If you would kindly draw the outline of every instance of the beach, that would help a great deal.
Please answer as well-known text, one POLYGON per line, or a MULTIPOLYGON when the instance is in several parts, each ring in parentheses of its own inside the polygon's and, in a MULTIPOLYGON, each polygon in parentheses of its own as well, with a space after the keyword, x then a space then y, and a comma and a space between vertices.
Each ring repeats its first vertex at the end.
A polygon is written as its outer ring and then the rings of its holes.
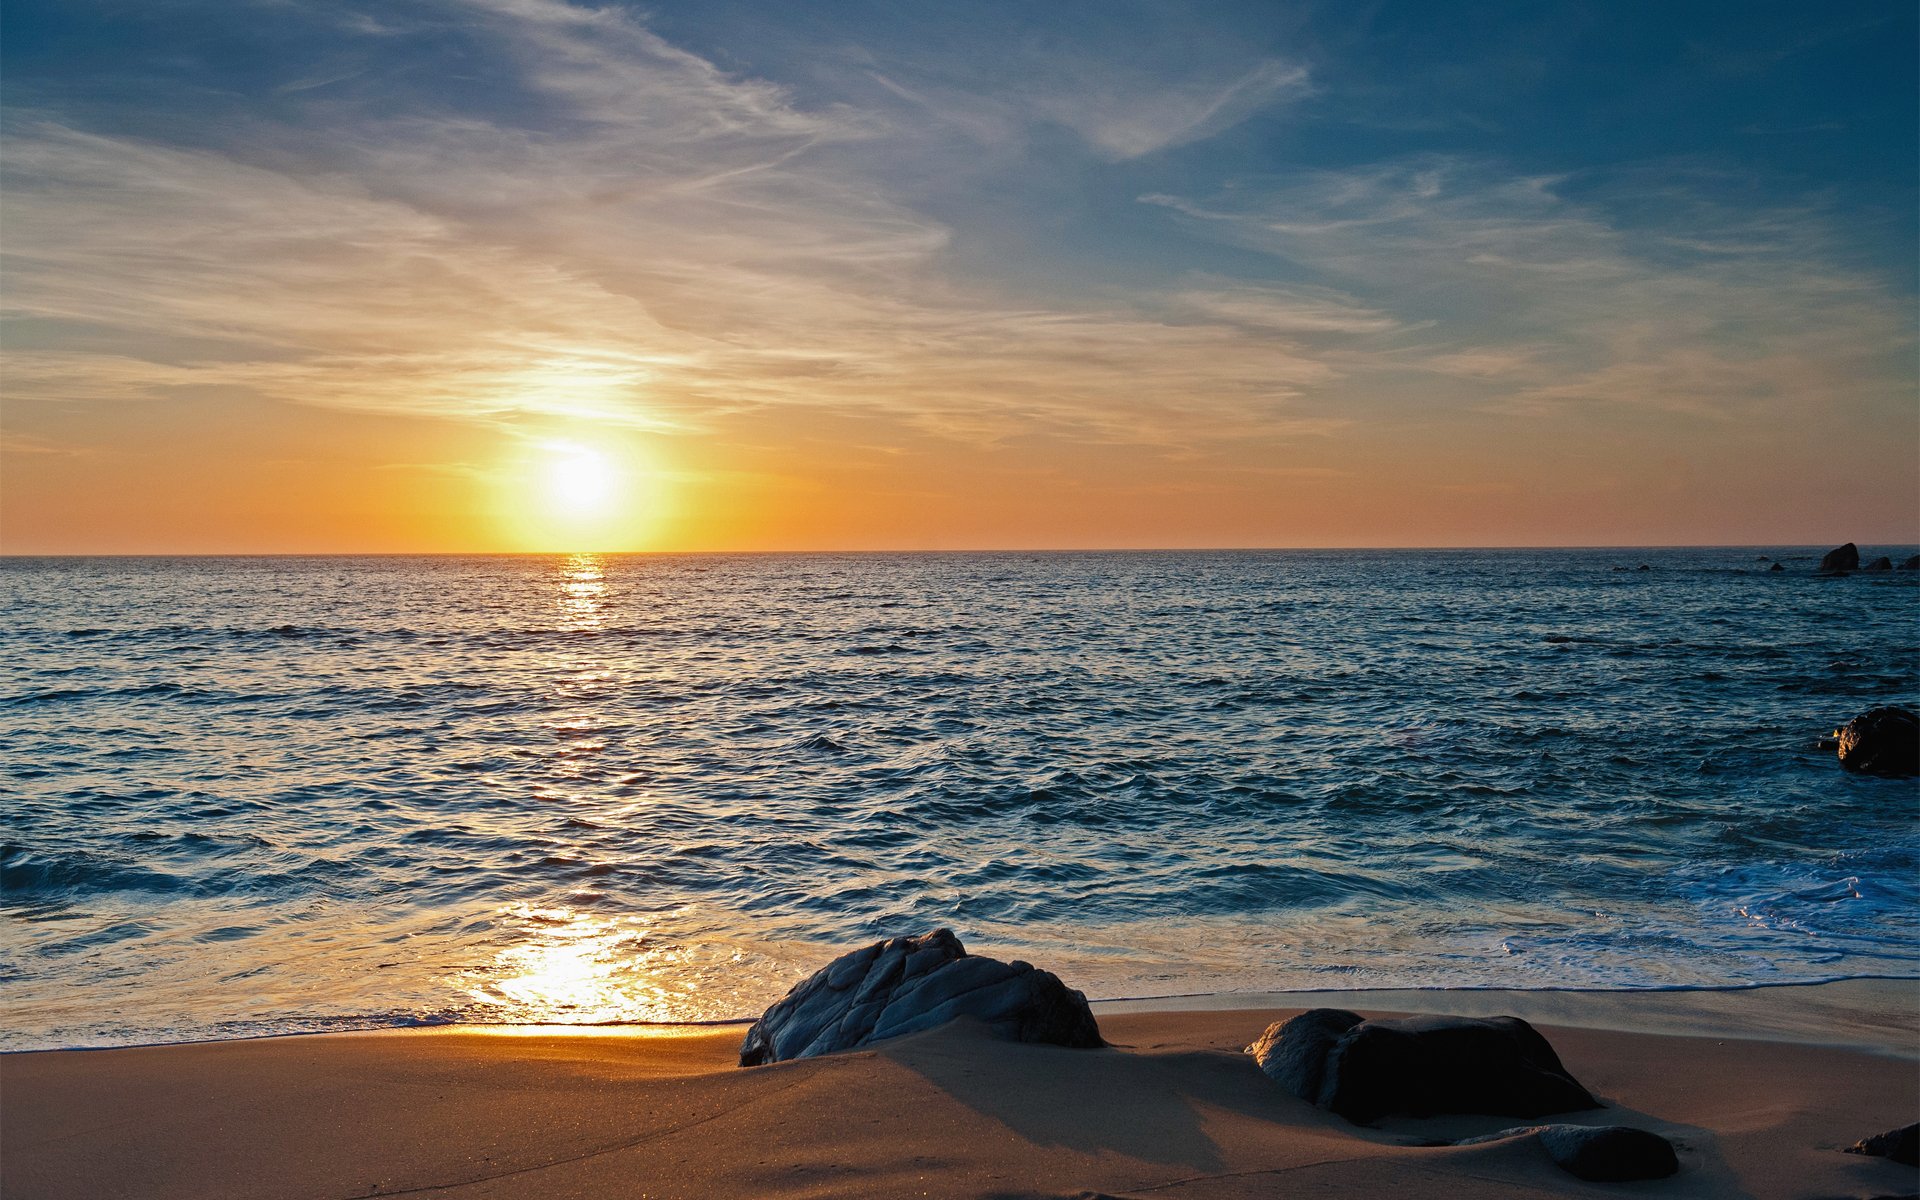
POLYGON ((1920 1110, 1920 981, 1861 981, 1715 992, 1422 992, 1268 995, 1265 1007, 1220 1007, 1250 998, 1097 1005, 1106 1050, 1004 1043, 965 1021, 853 1052, 742 1070, 734 1065, 744 1027, 452 1028, 296 1036, 167 1046, 19 1053, 0 1057, 0 1189, 12 1200, 73 1198, 623 1197, 1357 1197, 1595 1195, 1802 1197, 1905 1195, 1920 1188, 1915 1169, 1842 1151, 1858 1139, 1910 1122, 1920 1110), (1498 1117, 1395 1118, 1364 1128, 1307 1105, 1269 1082, 1241 1050, 1270 1022, 1327 1003, 1375 1016, 1404 1011, 1509 1012, 1531 1018, 1606 1108, 1551 1120, 1641 1126, 1675 1144, 1682 1169, 1667 1179, 1628 1184, 1587 1184, 1563 1172, 1527 1138, 1467 1146, 1419 1146, 1533 1123, 1498 1117))
POLYGON ((1920 5, 1092 1, 791 4, 757 0, 10 0, 2 15, 0 469, 0 1200, 653 1200, 1646 1197, 1920 1200, 1920 220, 1920 5))

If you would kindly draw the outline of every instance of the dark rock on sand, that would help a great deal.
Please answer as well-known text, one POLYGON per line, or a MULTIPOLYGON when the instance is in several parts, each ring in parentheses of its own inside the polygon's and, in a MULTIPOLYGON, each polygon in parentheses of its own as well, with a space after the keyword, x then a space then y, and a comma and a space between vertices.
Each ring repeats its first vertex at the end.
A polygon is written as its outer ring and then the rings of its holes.
POLYGON ((1890 557, 1882 556, 1860 568, 1864 571, 1875 572, 1891 571, 1893 567, 1890 557))
POLYGON ((1818 570, 1822 573, 1844 573, 1859 569, 1859 556, 1857 546, 1852 543, 1848 543, 1827 553, 1822 559, 1818 570))
POLYGON ((1920 1166, 1920 1124, 1911 1124, 1904 1127, 1866 1138, 1847 1148, 1847 1153, 1887 1158, 1894 1162, 1910 1166, 1920 1166))
POLYGON ((1473 1018, 1425 1015, 1397 1020, 1367 1020, 1344 1010, 1316 1009, 1269 1027, 1249 1049, 1265 1074, 1299 1097, 1363 1125, 1389 1114, 1483 1113, 1527 1117, 1599 1107, 1592 1095, 1567 1073, 1548 1042, 1525 1021, 1515 1017, 1473 1018))
POLYGON ((1586 1126, 1562 1124, 1517 1128, 1457 1141, 1451 1145, 1471 1145, 1534 1135, 1558 1166, 1577 1177, 1587 1181, 1616 1182, 1663 1178, 1674 1174, 1680 1166, 1671 1142, 1655 1133, 1627 1126, 1586 1126))
POLYGON ((1839 761, 1850 770, 1871 774, 1901 777, 1920 774, 1920 718, 1910 710, 1889 706, 1869 710, 1833 732, 1839 761))
POLYGON ((1365 1020, 1357 1014, 1344 1010, 1314 1009, 1269 1026, 1247 1050, 1268 1077, 1294 1095, 1320 1105, 1328 1062, 1344 1035, 1365 1020))
POLYGON ((936 1027, 963 1015, 979 1019, 998 1035, 1017 1041, 1089 1048, 1104 1044, 1083 993, 1067 988, 1056 976, 1019 961, 1009 963, 968 954, 953 933, 943 928, 919 937, 889 939, 841 956, 792 989, 750 1028, 740 1051, 741 1067, 828 1054, 936 1027))

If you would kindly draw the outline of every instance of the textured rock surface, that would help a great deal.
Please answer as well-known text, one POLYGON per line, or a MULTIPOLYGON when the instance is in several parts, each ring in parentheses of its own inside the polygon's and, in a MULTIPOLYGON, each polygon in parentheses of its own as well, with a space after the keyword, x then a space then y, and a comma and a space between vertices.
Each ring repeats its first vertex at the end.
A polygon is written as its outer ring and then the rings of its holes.
POLYGON ((1549 1043, 1525 1021, 1514 1017, 1480 1018, 1421 1016, 1397 1020, 1365 1020, 1345 1010, 1317 1009, 1272 1026, 1248 1049, 1268 1076, 1302 1098, 1362 1124, 1390 1114, 1482 1113, 1528 1117, 1599 1107, 1592 1095, 1566 1072, 1549 1043))
POLYGON ((1510 1129, 1494 1134, 1459 1140, 1453 1145, 1472 1145, 1525 1136, 1535 1136, 1558 1166, 1579 1178, 1590 1181, 1613 1182, 1663 1178, 1676 1173, 1680 1165, 1672 1144, 1657 1134, 1631 1127, 1554 1124, 1510 1129))
POLYGON ((843 955, 796 986, 751 1026, 740 1051, 740 1065, 749 1066, 826 1054, 932 1028, 964 1015, 977 1018, 999 1035, 1013 1040, 1087 1048, 1104 1044, 1083 993, 1066 987, 1056 976, 1019 961, 1008 963, 968 954, 952 932, 940 929, 919 937, 889 939, 843 955))
POLYGON ((1888 1158, 1892 1161, 1911 1166, 1920 1166, 1920 1123, 1910 1125, 1864 1139, 1847 1148, 1848 1153, 1888 1158))
POLYGON ((1858 569, 1860 561, 1857 546, 1853 543, 1848 543, 1829 552, 1823 557, 1819 567, 1820 572, 1837 573, 1850 572, 1858 569))
POLYGON ((1328 1060, 1343 1035, 1364 1020, 1359 1015, 1346 1010, 1314 1009, 1286 1021, 1271 1024, 1247 1050, 1268 1077, 1293 1094, 1316 1104, 1320 1104, 1328 1060))
POLYGON ((1840 762, 1849 769, 1866 773, 1893 776, 1909 776, 1920 773, 1920 718, 1910 710, 1898 707, 1881 707, 1867 711, 1833 733, 1840 762))

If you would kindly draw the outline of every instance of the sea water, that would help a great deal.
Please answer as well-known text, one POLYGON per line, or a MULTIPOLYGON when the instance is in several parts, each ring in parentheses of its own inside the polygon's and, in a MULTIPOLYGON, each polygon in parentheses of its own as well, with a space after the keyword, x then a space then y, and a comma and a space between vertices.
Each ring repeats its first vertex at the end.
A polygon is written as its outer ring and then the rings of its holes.
POLYGON ((0 811, 5 812, 0 999, 7 1048, 128 1043, 431 1022, 706 1021, 751 1016, 840 949, 945 924, 981 953, 1030 959, 1095 997, 1354 987, 1692 987, 1920 973, 1920 795, 1913 782, 1849 775, 1819 738, 1866 707, 1920 700, 1920 573, 1815 577, 1818 549, 59 559, 0 559, 0 811))

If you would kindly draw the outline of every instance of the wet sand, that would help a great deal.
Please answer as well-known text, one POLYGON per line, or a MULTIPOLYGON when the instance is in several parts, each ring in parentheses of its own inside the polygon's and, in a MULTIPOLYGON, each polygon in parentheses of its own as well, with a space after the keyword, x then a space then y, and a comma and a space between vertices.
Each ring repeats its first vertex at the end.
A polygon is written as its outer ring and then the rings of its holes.
POLYGON ((1371 993, 1263 998, 1271 1008, 1169 1007, 1165 1001, 1100 1006, 1109 1050, 1083 1051, 999 1043, 965 1022, 856 1053, 746 1070, 732 1066, 743 1028, 602 1031, 440 1029, 0 1056, 0 1192, 10 1199, 69 1198, 626 1197, 1226 1197, 1644 1196, 1866 1197, 1920 1192, 1920 1171, 1840 1151, 1858 1138, 1915 1120, 1920 1109, 1920 986, 1905 982, 1709 993, 1371 993), (1648 1127, 1677 1143, 1683 1169, 1671 1179, 1629 1184, 1586 1184, 1562 1172, 1529 1140, 1437 1149, 1413 1144, 1526 1124, 1503 1118, 1394 1119, 1377 1128, 1358 1128, 1280 1092, 1239 1051, 1270 1021, 1327 1002, 1372 1015, 1408 1011, 1517 1012, 1540 1025, 1566 1064, 1609 1107, 1553 1120, 1648 1127))

